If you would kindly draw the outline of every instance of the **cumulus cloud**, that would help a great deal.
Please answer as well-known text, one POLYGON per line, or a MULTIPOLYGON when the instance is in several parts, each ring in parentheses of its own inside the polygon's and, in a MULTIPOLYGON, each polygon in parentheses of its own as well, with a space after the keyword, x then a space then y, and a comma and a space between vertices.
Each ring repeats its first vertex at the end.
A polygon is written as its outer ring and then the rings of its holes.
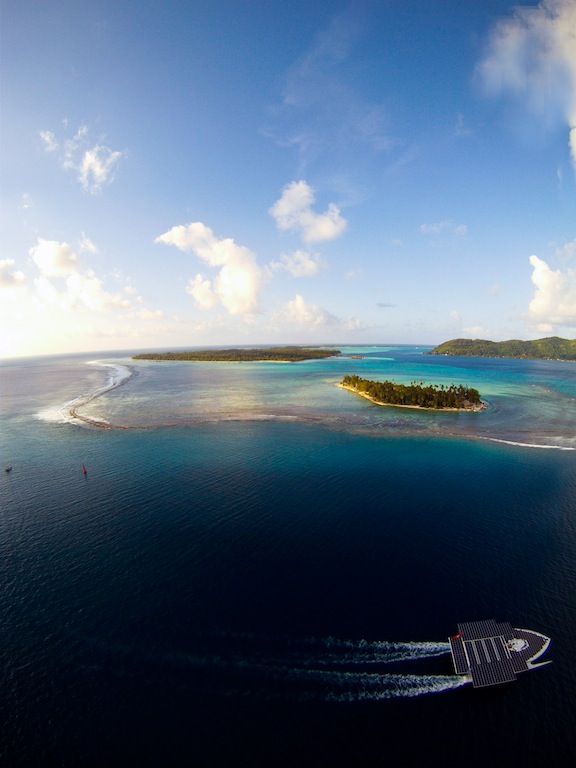
POLYGON ((94 194, 100 193, 104 187, 113 181, 115 171, 118 163, 123 156, 122 152, 111 149, 100 140, 93 144, 89 137, 89 128, 83 124, 73 137, 67 139, 61 144, 57 139, 54 133, 50 131, 40 131, 40 137, 46 151, 52 153, 60 150, 60 160, 63 167, 76 173, 77 178, 84 190, 94 194))
POLYGON ((20 271, 14 269, 15 263, 14 259, 4 259, 0 261, 0 289, 7 290, 17 290, 26 287, 26 282, 24 274, 20 271))
POLYGON ((451 220, 444 220, 439 222, 420 225, 420 231, 426 235, 437 235, 445 233, 453 235, 462 236, 467 233, 467 225, 463 224, 458 224, 451 220))
POLYGON ((249 317, 258 311, 258 297, 262 280, 261 270, 257 263, 255 254, 246 247, 237 245, 232 238, 218 239, 210 228, 200 222, 194 222, 189 224, 177 226, 155 239, 156 243, 173 245, 183 252, 194 254, 208 265, 219 269, 213 281, 208 280, 199 274, 188 284, 187 291, 197 302, 201 309, 210 309, 219 301, 231 315, 238 315, 249 317))
POLYGON ((477 69, 489 93, 496 95, 511 93, 524 102, 532 110, 547 120, 561 121, 568 126, 569 134, 569 143, 572 159, 576 162, 576 0, 542 0, 537 7, 516 7, 511 17, 499 21, 492 32, 485 57, 477 69))
POLYGON ((77 271, 80 265, 78 258, 67 243, 38 238, 37 244, 28 251, 30 255, 43 276, 53 276, 64 277, 77 271))
POLYGON ((200 309, 207 310, 214 308, 218 302, 218 297, 212 289, 211 281, 203 278, 201 274, 197 274, 195 278, 189 280, 186 290, 194 299, 197 303, 200 309))
POLYGON ((42 304, 56 305, 59 309, 69 312, 80 310, 88 310, 96 312, 103 312, 116 309, 127 310, 131 309, 132 305, 129 299, 123 298, 121 294, 111 294, 105 290, 102 280, 90 270, 83 274, 78 272, 68 275, 61 290, 42 273, 34 282, 37 297, 42 304))
POLYGON ((529 317, 532 322, 540 326, 550 328, 554 325, 576 326, 576 269, 559 270, 553 271, 545 261, 534 255, 529 258, 533 269, 532 281, 536 287, 534 296, 529 305, 529 317))
POLYGON ((67 290, 66 301, 69 309, 75 309, 84 308, 99 312, 114 309, 131 309, 131 302, 117 293, 113 294, 107 292, 104 288, 102 280, 96 276, 94 272, 90 270, 85 274, 76 273, 66 278, 66 286, 67 290))
POLYGON ((304 327, 309 329, 330 328, 344 330, 360 330, 365 327, 357 318, 342 319, 337 317, 326 310, 312 303, 307 303, 300 294, 296 294, 295 298, 285 304, 284 308, 273 316, 273 321, 288 325, 304 327))
POLYGON ((317 275, 324 265, 323 261, 319 255, 314 255, 302 250, 298 250, 290 254, 285 254, 281 256, 280 262, 273 262, 271 266, 273 270, 277 270, 281 269, 285 270, 293 277, 309 277, 317 275))
MULTIPOLYGON (((97 312, 105 312, 111 310, 133 310, 134 302, 141 304, 142 300, 132 286, 126 286, 124 293, 111 293, 105 289, 103 281, 96 273, 81 261, 68 243, 45 239, 39 237, 36 245, 30 249, 29 253, 40 274, 34 281, 36 299, 42 304, 54 305, 64 311, 87 310, 97 312)), ((83 234, 79 245, 85 252, 96 253, 97 249, 93 242, 83 234)))
POLYGON ((281 197, 268 211, 276 221, 278 228, 283 231, 292 230, 298 232, 305 242, 318 242, 331 240, 336 238, 342 234, 346 228, 347 222, 341 215, 340 211, 335 204, 330 203, 325 213, 315 213, 312 208, 315 202, 314 191, 305 181, 301 180, 290 183, 284 188, 281 197))

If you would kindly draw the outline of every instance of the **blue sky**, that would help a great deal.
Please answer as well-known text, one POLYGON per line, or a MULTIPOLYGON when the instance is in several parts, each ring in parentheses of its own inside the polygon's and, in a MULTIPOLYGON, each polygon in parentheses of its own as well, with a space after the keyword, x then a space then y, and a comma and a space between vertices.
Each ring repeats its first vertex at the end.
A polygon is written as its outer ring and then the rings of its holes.
POLYGON ((574 338, 576 321, 576 0, 548 0, 516 7, 500 0, 472 3, 453 0, 386 0, 358 2, 282 0, 136 1, 2 0, 2 143, 1 147, 0 356, 121 349, 158 349, 179 346, 293 343, 439 343, 452 337, 535 338, 553 334, 574 338))

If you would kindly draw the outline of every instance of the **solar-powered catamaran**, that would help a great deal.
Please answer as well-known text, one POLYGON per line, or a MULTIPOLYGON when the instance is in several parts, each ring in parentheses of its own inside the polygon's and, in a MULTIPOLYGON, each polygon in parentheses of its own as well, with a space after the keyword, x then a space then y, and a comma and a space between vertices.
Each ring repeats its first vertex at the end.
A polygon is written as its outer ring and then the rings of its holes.
POLYGON ((550 661, 536 662, 538 658, 544 654, 550 643, 550 639, 541 633, 530 630, 513 628, 509 622, 498 623, 494 620, 485 620, 458 624, 458 633, 449 638, 453 663, 456 674, 466 676, 475 688, 490 686, 515 681, 517 674, 551 663, 550 661))

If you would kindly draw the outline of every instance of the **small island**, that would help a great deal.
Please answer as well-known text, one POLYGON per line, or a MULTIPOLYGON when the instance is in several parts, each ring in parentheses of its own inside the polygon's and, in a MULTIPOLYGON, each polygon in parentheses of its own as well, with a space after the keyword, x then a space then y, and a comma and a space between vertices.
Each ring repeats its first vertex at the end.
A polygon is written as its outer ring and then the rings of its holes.
POLYGON ((339 355, 341 350, 291 346, 283 347, 253 348, 211 349, 188 351, 157 353, 143 353, 132 356, 134 360, 170 361, 217 362, 278 362, 285 363, 300 362, 308 360, 322 359, 339 355))
POLYGON ((443 343, 426 354, 455 356, 528 359, 537 359, 571 361, 576 361, 576 340, 569 340, 558 337, 549 337, 531 341, 513 340, 498 342, 480 339, 468 339, 458 338, 443 343))
POLYGON ((487 405, 480 399, 480 394, 477 389, 452 384, 448 387, 414 382, 408 385, 398 384, 392 381, 379 382, 363 379, 355 375, 346 375, 338 385, 362 396, 378 405, 437 410, 463 411, 481 411, 486 409, 487 405))

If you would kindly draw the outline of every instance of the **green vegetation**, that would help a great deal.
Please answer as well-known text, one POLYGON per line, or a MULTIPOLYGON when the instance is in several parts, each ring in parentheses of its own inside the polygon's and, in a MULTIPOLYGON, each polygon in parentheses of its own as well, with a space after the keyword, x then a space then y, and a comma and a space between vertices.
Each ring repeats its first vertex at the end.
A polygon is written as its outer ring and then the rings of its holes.
POLYGON ((297 362, 312 359, 320 359, 340 355, 340 350, 291 346, 285 347, 261 348, 237 348, 224 350, 220 349, 193 351, 157 353, 144 353, 135 355, 132 359, 160 361, 190 361, 213 362, 252 362, 256 361, 297 362))
POLYGON ((485 407, 480 398, 480 393, 476 389, 453 385, 437 387, 414 382, 409 385, 397 384, 391 381, 378 382, 362 379, 355 375, 343 377, 341 385, 354 391, 378 404, 407 406, 434 409, 447 409, 480 410, 485 407))
POLYGON ((487 357, 561 360, 572 361, 576 360, 576 340, 569 340, 556 337, 550 337, 532 341, 513 340, 498 342, 479 339, 455 339, 444 343, 432 350, 429 354, 441 355, 487 357))

